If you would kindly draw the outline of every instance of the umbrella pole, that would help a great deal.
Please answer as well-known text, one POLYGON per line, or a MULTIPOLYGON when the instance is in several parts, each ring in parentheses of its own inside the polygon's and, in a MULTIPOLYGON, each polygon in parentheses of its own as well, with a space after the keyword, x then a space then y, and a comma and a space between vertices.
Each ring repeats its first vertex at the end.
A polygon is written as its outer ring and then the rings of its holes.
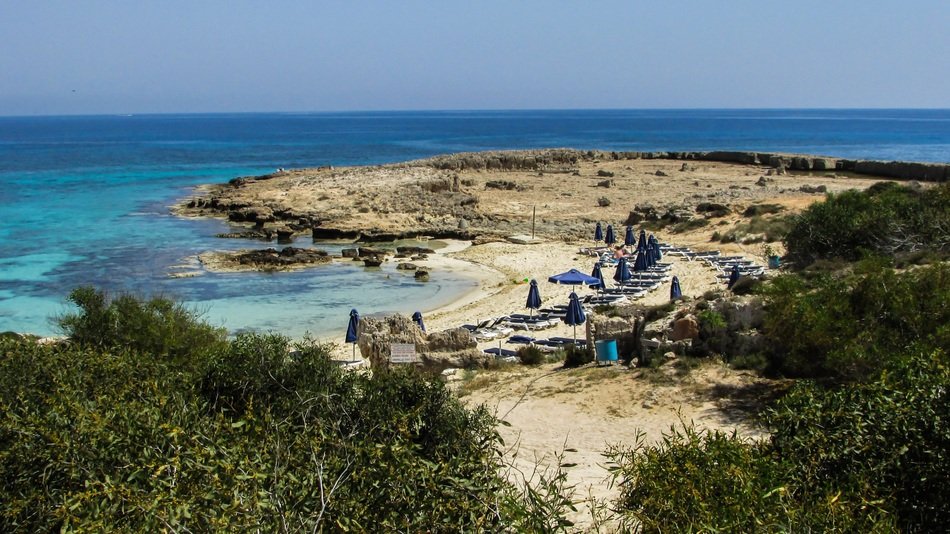
POLYGON ((352 345, 352 361, 355 362, 355 349, 356 345, 354 342, 352 345))

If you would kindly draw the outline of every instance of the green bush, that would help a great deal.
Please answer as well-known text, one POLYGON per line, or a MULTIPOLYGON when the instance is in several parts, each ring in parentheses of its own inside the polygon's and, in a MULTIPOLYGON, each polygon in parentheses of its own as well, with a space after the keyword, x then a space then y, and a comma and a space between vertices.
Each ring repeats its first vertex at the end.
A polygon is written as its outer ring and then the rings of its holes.
POLYGON ((566 368, 575 368, 590 363, 594 361, 594 356, 593 351, 585 346, 569 345, 565 347, 564 352, 565 353, 563 367, 566 368))
POLYGON ((73 342, 96 349, 109 350, 129 349, 152 357, 178 360, 219 349, 223 344, 226 334, 224 329, 214 327, 200 320, 200 314, 166 298, 156 297, 146 300, 127 294, 122 294, 110 299, 102 292, 90 287, 79 287, 69 294, 68 301, 80 308, 78 313, 67 313, 56 318, 57 325, 73 342))
MULTIPOLYGON (((49 346, 16 339, 0 339, 0 491, 0 531, 281 531, 285 529, 338 531, 517 530, 536 524, 565 525, 562 512, 570 506, 564 495, 544 488, 520 488, 503 478, 502 442, 495 429, 497 422, 485 408, 466 409, 441 381, 408 368, 370 375, 343 371, 329 360, 327 347, 306 340, 292 348, 282 336, 245 334, 195 354, 181 352, 175 360, 120 347, 124 330, 99 323, 107 332, 98 332, 91 325, 119 309, 143 310, 146 304, 113 306, 102 299, 72 323, 84 342, 49 346)), ((154 347, 149 336, 127 345, 154 347)))
POLYGON ((858 266, 859 272, 849 276, 818 275, 808 280, 792 275, 778 277, 766 288, 767 310, 764 330, 773 348, 770 367, 773 372, 795 377, 829 377, 841 380, 863 379, 874 376, 890 361, 904 356, 903 349, 913 344, 937 348, 950 346, 950 285, 950 265, 940 264, 899 273, 884 267, 878 262, 868 262, 858 266))
POLYGON ((743 216, 748 217, 779 213, 784 210, 784 206, 777 204, 759 204, 755 205, 752 205, 746 208, 743 213, 743 216))
POLYGON ((913 351, 905 358, 894 358, 895 363, 879 380, 831 390, 808 383, 799 384, 767 414, 775 454, 796 467, 789 474, 789 479, 803 495, 837 495, 839 504, 856 508, 881 509, 893 514, 902 532, 947 532, 950 528, 950 426, 947 416, 950 412, 950 371, 946 364, 946 354, 938 351, 929 354, 913 351))
POLYGON ((538 365, 546 361, 546 355, 538 347, 527 345, 518 349, 516 353, 521 363, 525 365, 538 365))
POLYGON ((785 237, 786 258, 803 267, 819 259, 840 258, 853 261, 869 254, 893 255, 902 252, 921 250, 950 251, 950 183, 941 184, 930 189, 914 189, 891 182, 881 182, 863 192, 851 191, 828 195, 825 201, 814 204, 794 219, 794 224, 785 237))

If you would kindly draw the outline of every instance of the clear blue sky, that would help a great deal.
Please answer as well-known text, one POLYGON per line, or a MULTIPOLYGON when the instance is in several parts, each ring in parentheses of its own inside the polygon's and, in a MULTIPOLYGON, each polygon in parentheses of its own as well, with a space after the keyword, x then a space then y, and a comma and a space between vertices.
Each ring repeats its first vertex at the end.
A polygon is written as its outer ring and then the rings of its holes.
POLYGON ((443 109, 757 107, 950 107, 950 0, 770 0, 484 1, 191 1, 3 0, 0 4, 0 115, 103 113, 443 109))

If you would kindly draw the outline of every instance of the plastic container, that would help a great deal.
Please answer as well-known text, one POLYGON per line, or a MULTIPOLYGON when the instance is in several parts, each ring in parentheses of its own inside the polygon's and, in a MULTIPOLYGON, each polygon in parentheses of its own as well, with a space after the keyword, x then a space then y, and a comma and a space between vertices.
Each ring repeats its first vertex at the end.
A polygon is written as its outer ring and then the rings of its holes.
POLYGON ((597 340, 595 343, 596 358, 598 362, 614 362, 618 361, 617 342, 613 339, 607 339, 605 340, 597 340))
POLYGON ((781 265, 781 261, 779 256, 775 255, 768 257, 767 263, 769 268, 774 269, 778 269, 781 265))

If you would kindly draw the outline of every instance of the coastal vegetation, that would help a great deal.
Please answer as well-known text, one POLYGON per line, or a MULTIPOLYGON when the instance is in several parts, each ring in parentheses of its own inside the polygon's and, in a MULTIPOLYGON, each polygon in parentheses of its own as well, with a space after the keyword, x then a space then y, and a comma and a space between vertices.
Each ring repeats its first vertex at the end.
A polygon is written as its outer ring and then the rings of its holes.
MULTIPOLYGON (((769 341, 765 369, 767 373, 800 378, 788 393, 767 407, 761 416, 771 435, 764 441, 747 440, 737 434, 698 430, 689 424, 671 429, 661 442, 619 445, 607 452, 622 493, 617 503, 624 526, 650 532, 671 531, 946 531, 950 526, 950 475, 945 468, 950 458, 950 396, 950 310, 950 266, 942 263, 902 270, 894 269, 900 253, 923 250, 937 256, 946 254, 950 201, 946 184, 925 191, 893 184, 881 184, 866 191, 830 195, 795 218, 784 244, 794 259, 802 263, 846 259, 862 261, 831 263, 840 269, 789 273, 758 289, 766 303, 764 332, 769 341)), ((716 326, 717 318, 708 312, 700 320, 707 329, 716 326)))
POLYGON ((0 528, 4 531, 214 531, 385 530, 416 531, 445 528, 553 530, 568 524, 562 519, 563 496, 545 493, 558 487, 555 480, 526 489, 508 482, 496 420, 483 409, 466 410, 440 381, 411 370, 369 374, 344 372, 328 358, 328 347, 307 340, 292 347, 281 335, 241 334, 228 342, 193 313, 164 299, 139 300, 126 295, 110 299, 96 290, 84 288, 72 292, 80 311, 59 318, 71 342, 48 345, 12 338, 0 339, 0 528))

